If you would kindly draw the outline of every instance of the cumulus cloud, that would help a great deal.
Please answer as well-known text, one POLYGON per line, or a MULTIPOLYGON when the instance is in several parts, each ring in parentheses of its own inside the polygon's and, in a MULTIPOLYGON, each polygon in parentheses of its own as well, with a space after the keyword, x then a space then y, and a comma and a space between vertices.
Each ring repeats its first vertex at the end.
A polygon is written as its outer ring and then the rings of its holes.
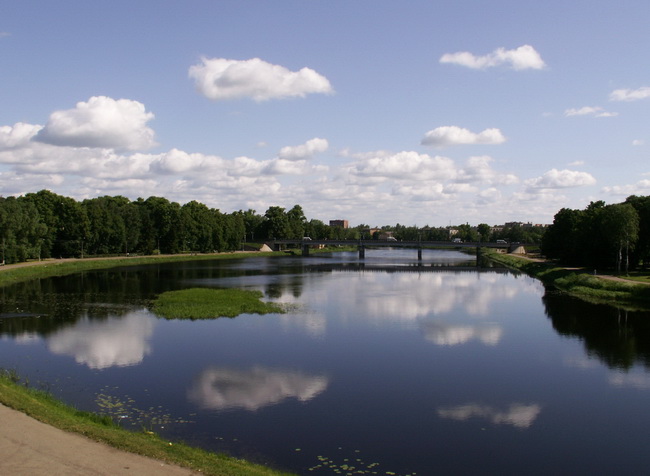
POLYGON ((565 110, 564 115, 568 117, 575 116, 584 116, 588 115, 598 117, 615 117, 619 113, 606 111, 601 107, 586 106, 578 109, 572 108, 565 110))
POLYGON ((42 128, 42 126, 29 124, 20 122, 15 124, 12 126, 0 126, 0 150, 14 148, 26 145, 42 128))
POLYGON ((650 195, 650 180, 646 179, 643 179, 634 184, 628 185, 623 185, 609 186, 603 187, 602 191, 605 193, 617 196, 626 197, 632 195, 650 195))
POLYGON ((310 68, 303 68, 296 72, 290 70, 282 66, 269 63, 257 58, 246 60, 235 60, 220 58, 202 58, 201 63, 190 67, 189 72, 189 77, 194 80, 197 90, 202 94, 212 100, 222 100, 249 97, 258 102, 273 99, 293 97, 302 97, 312 93, 332 93, 333 89, 326 78, 310 68))
POLYGON ((46 125, 38 133, 34 139, 45 143, 59 146, 101 148, 109 148, 127 150, 138 150, 147 149, 156 145, 154 141, 154 131, 145 124, 155 117, 152 113, 146 111, 144 105, 137 101, 126 99, 117 100, 104 96, 91 97, 87 102, 78 102, 74 109, 63 110, 52 113, 46 125))
POLYGON ((327 139, 318 138, 314 138, 309 140, 304 144, 296 146, 288 146, 284 147, 280 150, 279 157, 281 159, 292 161, 293 160, 303 160, 312 158, 315 154, 325 152, 329 146, 327 139))
POLYGON ((422 154, 412 151, 403 151, 395 154, 387 154, 381 153, 363 158, 354 164, 350 170, 353 175, 365 177, 424 180, 448 180, 454 178, 457 172, 453 161, 449 158, 438 156, 432 157, 426 154, 422 154))
POLYGON ((500 144, 506 141, 506 139, 498 128, 490 128, 478 133, 471 132, 470 130, 456 126, 442 126, 427 132, 421 142, 422 145, 441 147, 454 145, 475 144, 500 144))
POLYGON ((625 101, 629 102, 643 99, 650 98, 650 87, 642 87, 634 90, 632 89, 618 89, 613 91, 610 95, 610 100, 615 101, 625 101))
POLYGON ((531 45, 524 45, 515 49, 507 50, 503 48, 499 48, 488 54, 483 56, 476 56, 469 52, 460 52, 444 54, 440 59, 441 63, 455 64, 467 67, 473 69, 485 69, 506 64, 515 70, 534 69, 543 69, 546 65, 537 51, 531 45))
POLYGON ((578 187, 596 184, 596 179, 590 174, 586 172, 574 171, 565 169, 563 170, 552 169, 539 177, 527 180, 524 182, 528 190, 549 189, 556 189, 578 187))
POLYGON ((490 165, 494 160, 488 156, 475 156, 469 158, 465 167, 460 170, 456 179, 458 182, 471 183, 482 183, 490 185, 497 184, 508 185, 518 183, 519 181, 518 177, 513 174, 502 174, 495 171, 490 165))

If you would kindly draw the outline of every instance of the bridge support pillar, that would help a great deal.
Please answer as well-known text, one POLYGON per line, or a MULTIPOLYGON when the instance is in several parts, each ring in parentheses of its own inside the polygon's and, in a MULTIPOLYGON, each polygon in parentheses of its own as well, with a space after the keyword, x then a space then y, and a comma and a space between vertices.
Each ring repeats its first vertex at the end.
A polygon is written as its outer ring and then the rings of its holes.
POLYGON ((482 252, 480 247, 478 246, 477 245, 476 252, 476 265, 477 267, 481 267, 481 262, 482 252))
POLYGON ((418 249, 418 261, 422 261, 422 249, 420 246, 418 249))
POLYGON ((359 259, 365 259, 365 246, 363 245, 359 245, 358 248, 359 255, 359 259))
POLYGON ((305 257, 309 256, 309 245, 303 244, 302 247, 302 256, 305 257))

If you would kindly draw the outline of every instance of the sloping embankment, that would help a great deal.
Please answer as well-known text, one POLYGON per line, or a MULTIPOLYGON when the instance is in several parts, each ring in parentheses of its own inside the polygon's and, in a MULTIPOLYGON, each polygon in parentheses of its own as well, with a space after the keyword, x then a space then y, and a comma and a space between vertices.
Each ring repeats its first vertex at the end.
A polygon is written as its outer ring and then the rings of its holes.
POLYGON ((650 286, 640 283, 617 281, 591 274, 585 269, 559 267, 552 263, 544 261, 537 261, 526 258, 500 254, 485 250, 483 254, 493 261, 523 272, 542 281, 546 285, 551 286, 579 298, 596 303, 612 304, 621 307, 650 310, 650 286))

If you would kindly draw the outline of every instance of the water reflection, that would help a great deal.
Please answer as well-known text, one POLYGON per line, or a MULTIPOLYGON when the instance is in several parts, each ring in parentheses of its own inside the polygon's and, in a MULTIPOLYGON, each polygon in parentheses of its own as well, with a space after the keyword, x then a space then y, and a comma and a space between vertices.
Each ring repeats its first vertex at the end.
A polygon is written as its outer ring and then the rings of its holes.
POLYGON ((439 320, 432 320, 420 322, 420 329, 424 335, 425 339, 437 345, 444 346, 450 346, 464 344, 473 340, 477 340, 486 345, 493 346, 498 344, 503 334, 503 328, 495 324, 463 325, 452 324, 439 320))
POLYGON ((254 411, 263 407, 276 404, 288 398, 295 398, 302 402, 311 400, 327 388, 329 381, 328 377, 308 375, 294 371, 272 369, 256 366, 246 370, 241 370, 225 367, 210 367, 201 372, 188 392, 189 399, 204 409, 219 410, 238 408, 254 411))
POLYGON ((473 403, 452 407, 440 407, 437 412, 440 417, 456 420, 463 421, 473 418, 483 418, 494 424, 510 425, 519 428, 527 428, 531 426, 541 411, 541 406, 538 404, 530 404, 512 403, 504 411, 491 406, 473 403))
POLYGON ((622 373, 618 372, 610 375, 607 381, 612 385, 618 387, 629 387, 644 390, 650 389, 650 376, 646 373, 632 372, 634 373, 622 373))
POLYGON ((584 344, 588 358, 595 358, 604 363, 611 368, 631 369, 637 362, 650 369, 650 312, 634 312, 616 308, 606 305, 597 305, 575 299, 556 293, 547 293, 543 298, 547 316, 551 319, 553 327, 559 334, 580 339, 584 344))
POLYGON ((139 364, 151 351, 149 340, 153 332, 156 320, 148 311, 143 310, 129 313, 121 317, 111 317, 101 320, 95 320, 87 317, 77 320, 73 326, 66 327, 55 332, 47 338, 47 344, 50 351, 57 354, 74 356, 76 362, 87 366, 93 369, 102 369, 114 366, 127 366, 139 364))

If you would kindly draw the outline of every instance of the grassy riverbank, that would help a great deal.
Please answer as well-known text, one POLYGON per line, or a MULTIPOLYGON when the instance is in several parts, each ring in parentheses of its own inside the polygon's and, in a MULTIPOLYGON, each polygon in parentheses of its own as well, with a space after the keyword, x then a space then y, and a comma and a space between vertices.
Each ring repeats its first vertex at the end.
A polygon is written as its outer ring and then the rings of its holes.
POLYGON ((637 309, 650 309, 650 286, 625 280, 616 280, 609 276, 594 275, 593 270, 568 268, 561 267, 549 262, 532 260, 522 257, 501 254, 484 249, 484 255, 496 262, 521 271, 540 280, 545 283, 574 296, 591 302, 611 304, 614 302, 618 305, 637 309))
POLYGON ((289 475, 265 467, 227 456, 213 453, 174 442, 170 442, 149 431, 133 432, 122 429, 108 417, 79 411, 62 403, 44 392, 24 387, 14 373, 0 370, 0 403, 26 414, 38 420, 60 429, 81 434, 93 440, 104 443, 121 450, 149 457, 192 469, 206 475, 223 476, 270 476, 289 475))

